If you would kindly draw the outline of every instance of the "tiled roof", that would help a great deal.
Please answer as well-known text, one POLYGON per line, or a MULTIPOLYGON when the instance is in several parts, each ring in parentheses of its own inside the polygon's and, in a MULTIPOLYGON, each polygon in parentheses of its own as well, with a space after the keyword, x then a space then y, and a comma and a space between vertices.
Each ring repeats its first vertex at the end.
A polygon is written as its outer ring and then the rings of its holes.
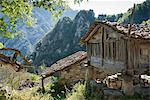
POLYGON ((76 63, 76 62, 84 60, 86 57, 87 59, 87 53, 84 51, 81 51, 77 52, 65 58, 60 60, 55 63, 41 74, 44 75, 49 75, 50 77, 50 73, 51 74, 58 71, 70 66, 71 65, 76 63))
MULTIPOLYGON (((127 34, 129 30, 129 24, 121 24, 114 22, 103 22, 97 21, 92 25, 90 26, 89 30, 84 37, 81 38, 81 42, 87 42, 86 39, 90 34, 94 34, 91 32, 98 26, 101 24, 106 25, 117 31, 122 34, 124 34, 124 36, 127 36, 127 34)), ((141 39, 146 39, 150 40, 150 25, 148 24, 133 24, 131 30, 131 36, 132 38, 141 39)))
MULTIPOLYGON (((145 39, 149 38, 150 40, 150 25, 146 24, 133 24, 131 30, 131 35, 136 38, 145 38, 145 39)), ((117 24, 110 23, 106 22, 111 25, 116 26, 117 29, 122 31, 126 33, 128 33, 129 27, 129 25, 121 24, 119 24, 115 23, 117 24)))

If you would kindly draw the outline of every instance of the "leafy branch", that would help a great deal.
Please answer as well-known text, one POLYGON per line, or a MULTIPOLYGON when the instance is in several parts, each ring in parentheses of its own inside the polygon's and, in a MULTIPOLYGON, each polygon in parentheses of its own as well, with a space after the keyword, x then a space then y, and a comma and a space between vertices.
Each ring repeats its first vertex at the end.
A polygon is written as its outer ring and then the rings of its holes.
MULTIPOLYGON (((34 7, 41 7, 45 9, 50 11, 55 17, 57 17, 63 13, 63 12, 68 6, 66 2, 67 1, 61 0, 0 0, 0 35, 7 38, 13 38, 22 32, 17 29, 17 24, 20 20, 26 24, 26 25, 31 26, 34 24, 35 20, 32 15, 32 11, 34 7)), ((74 0, 75 3, 79 3, 83 1, 84 0, 74 0)))

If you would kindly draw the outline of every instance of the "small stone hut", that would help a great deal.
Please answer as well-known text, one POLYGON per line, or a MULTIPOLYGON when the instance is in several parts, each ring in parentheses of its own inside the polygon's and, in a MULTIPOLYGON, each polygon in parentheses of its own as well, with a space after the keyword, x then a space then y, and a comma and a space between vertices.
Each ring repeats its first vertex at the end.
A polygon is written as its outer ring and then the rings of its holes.
POLYGON ((43 78, 46 78, 50 76, 54 76, 59 77, 59 82, 63 83, 61 84, 66 84, 75 83, 81 80, 84 80, 85 78, 86 72, 88 67, 89 70, 88 71, 90 76, 88 77, 92 79, 95 79, 101 76, 99 76, 101 72, 102 71, 97 70, 97 68, 91 67, 87 66, 87 53, 84 51, 80 51, 78 52, 77 52, 69 56, 58 61, 42 73, 43 78))

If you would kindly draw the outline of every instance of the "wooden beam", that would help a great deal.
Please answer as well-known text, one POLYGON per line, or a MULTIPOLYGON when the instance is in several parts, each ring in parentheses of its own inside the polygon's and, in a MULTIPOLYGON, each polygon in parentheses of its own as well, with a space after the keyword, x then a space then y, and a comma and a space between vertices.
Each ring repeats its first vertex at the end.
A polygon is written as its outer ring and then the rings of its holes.
POLYGON ((88 36, 85 40, 86 43, 88 40, 91 40, 89 39, 93 36, 100 26, 101 25, 97 25, 93 30, 88 36))
POLYGON ((105 47, 104 44, 104 27, 101 27, 102 37, 102 43, 101 41, 102 45, 102 55, 101 53, 102 57, 101 56, 102 59, 102 68, 104 64, 104 52, 105 54, 104 47, 105 47))
POLYGON ((42 90, 43 95, 45 93, 44 80, 43 76, 42 76, 41 80, 42 90))

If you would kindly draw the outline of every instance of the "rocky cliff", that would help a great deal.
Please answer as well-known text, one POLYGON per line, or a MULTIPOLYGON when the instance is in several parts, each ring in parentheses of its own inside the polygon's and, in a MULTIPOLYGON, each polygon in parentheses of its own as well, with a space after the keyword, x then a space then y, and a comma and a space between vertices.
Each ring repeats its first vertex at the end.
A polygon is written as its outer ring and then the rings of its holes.
POLYGON ((63 19, 59 20, 54 29, 50 32, 37 44, 34 52, 31 56, 33 60, 34 64, 38 66, 38 65, 45 64, 48 66, 52 64, 58 60, 67 56, 73 53, 81 50, 85 50, 85 47, 82 47, 80 44, 80 39, 87 31, 90 24, 94 22, 95 18, 94 17, 94 13, 92 10, 86 11, 82 10, 84 11, 80 11, 72 21, 69 17, 64 17, 63 19))

